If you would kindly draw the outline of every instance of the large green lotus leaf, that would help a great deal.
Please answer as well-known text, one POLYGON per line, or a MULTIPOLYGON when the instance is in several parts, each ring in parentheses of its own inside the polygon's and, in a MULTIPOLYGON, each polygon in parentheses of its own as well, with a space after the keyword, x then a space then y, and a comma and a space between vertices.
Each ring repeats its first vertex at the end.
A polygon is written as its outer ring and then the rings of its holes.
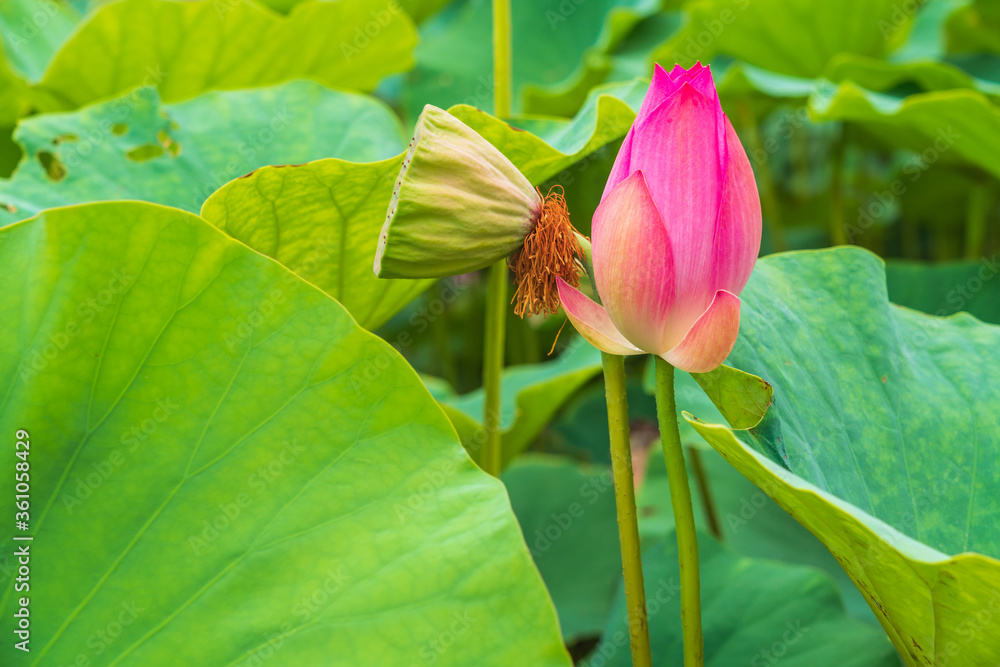
MULTIPOLYGON (((949 162, 962 161, 976 165, 1000 177, 1000 110, 982 93, 976 90, 960 89, 916 94, 901 98, 864 90, 847 81, 833 88, 825 86, 810 99, 810 112, 818 120, 833 120, 848 121, 860 124, 880 139, 893 147, 910 149, 922 154, 927 153, 923 164, 930 165, 940 159, 949 162)), ((907 176, 911 178, 924 170, 923 165, 913 165, 907 176)))
MULTIPOLYGON (((26 113, 30 107, 30 100, 26 81, 13 72, 5 60, 2 53, 0 53, 0 126, 9 126, 26 113)), ((4 127, 3 131, 9 138, 10 132, 9 127, 4 127)))
POLYGON ((937 316, 946 316, 961 311, 966 311, 985 322, 1000 325, 1000 258, 995 254, 977 261, 966 261, 935 264, 913 261, 896 260, 887 262, 886 273, 889 299, 894 303, 937 316))
POLYGON ((252 2, 204 0, 177 2, 166 0, 125 0, 100 7, 58 51, 37 89, 52 109, 67 109, 115 96, 140 85, 157 85, 165 102, 181 101, 212 89, 231 89, 269 85, 296 78, 309 78, 340 89, 371 90, 384 76, 409 69, 417 36, 411 20, 396 4, 375 0, 352 0, 348 2, 305 1, 297 4, 286 18, 252 2))
POLYGON ((841 54, 832 61, 825 76, 835 82, 850 81, 864 89, 878 91, 889 91, 909 86, 923 92, 929 92, 952 89, 974 88, 996 100, 1000 95, 1000 83, 974 76, 953 64, 939 61, 894 62, 850 54, 841 54))
POLYGON ((996 351, 1000 345, 1000 329, 963 313, 942 319, 888 304, 882 261, 856 247, 770 256, 761 260, 742 296, 741 333, 728 363, 766 379, 774 388, 774 401, 763 416, 747 414, 732 427, 690 422, 725 458, 821 540, 853 579, 908 665, 988 665, 1000 662, 1000 645, 984 639, 1000 634, 1000 537, 994 520, 1000 510, 997 470, 1000 435, 1000 384, 997 379, 996 351))
MULTIPOLYGON (((879 630, 845 614, 836 586, 824 573, 813 568, 748 557, 724 548, 706 534, 698 535, 701 578, 702 617, 706 667, 732 667, 736 665, 798 667, 896 667, 899 663, 891 644, 879 630)), ((655 665, 679 665, 683 663, 678 561, 675 535, 671 531, 664 540, 643 551, 643 567, 653 659, 655 665)), ((583 664, 587 667, 626 667, 631 665, 624 594, 620 591, 601 641, 583 664)))
POLYGON ((162 105, 155 88, 144 87, 118 99, 66 113, 45 114, 22 121, 14 136, 27 154, 11 179, 0 181, 0 200, 8 206, 0 209, 0 225, 27 218, 46 208, 100 200, 137 199, 198 211, 205 199, 222 184, 264 165, 302 162, 331 156, 360 161, 384 159, 403 150, 402 131, 393 113, 374 99, 357 94, 332 91, 312 81, 297 81, 267 88, 209 93, 182 103, 162 105))
POLYGON ((621 577, 621 562, 612 476, 609 466, 580 465, 563 457, 529 454, 513 463, 502 476, 528 546, 557 608, 565 643, 570 644, 583 637, 600 635, 615 598, 621 577))
POLYGON ((358 164, 330 158, 298 166, 266 167, 229 183, 208 198, 201 211, 202 217, 255 250, 275 259, 343 304, 363 327, 375 329, 432 284, 434 280, 390 280, 377 278, 372 271, 374 248, 400 165, 400 159, 393 158, 381 162, 358 164))
POLYGON ((842 52, 881 57, 905 39, 913 15, 904 11, 897 0, 844 0, 817 4, 811 0, 697 0, 688 6, 691 16, 690 24, 669 44, 671 52, 685 56, 682 64, 687 65, 716 53, 724 53, 771 71, 810 78, 822 75, 831 58, 842 52))
POLYGON ((450 0, 398 0, 399 4, 410 16, 416 23, 421 23, 439 11, 452 1, 450 0))
POLYGON ((80 19, 80 13, 68 3, 49 0, 4 0, 0 5, 0 42, 10 64, 21 76, 31 81, 38 80, 55 53, 71 34, 80 19))
MULTIPOLYGON (((576 338, 555 360, 509 367, 503 373, 501 383, 501 405, 498 417, 502 436, 502 464, 506 466, 531 443, 562 405, 579 389, 601 371, 601 353, 580 338, 576 338)), ((484 394, 482 388, 466 394, 445 398, 441 403, 457 429, 465 446, 474 460, 479 461, 484 440, 482 422, 484 414, 484 394)))
MULTIPOLYGON (((534 445, 540 451, 563 455, 576 460, 607 466, 611 465, 605 388, 602 378, 595 378, 565 402, 546 427, 534 445)), ((643 449, 655 438, 656 412, 655 399, 644 390, 641 379, 630 373, 626 383, 626 395, 629 411, 629 419, 635 439, 634 446, 637 452, 643 449)))
MULTIPOLYGON (((599 83, 610 68, 606 55, 640 19, 653 14, 659 7, 658 0, 588 0, 584 2, 561 0, 512 0, 512 65, 515 113, 522 110, 521 100, 528 91, 551 86, 567 86, 571 81, 584 82, 587 88, 599 83)), ((487 0, 465 0, 453 4, 421 27, 421 42, 416 51, 417 66, 412 73, 405 95, 407 108, 414 117, 427 102, 442 107, 461 103, 485 109, 493 109, 491 42, 491 3, 487 0)))
MULTIPOLYGON (((629 33, 610 58, 611 67, 601 80, 608 83, 630 80, 636 77, 650 78, 655 62, 667 68, 676 62, 689 66, 700 60, 706 60, 707 50, 696 47, 692 51, 692 27, 690 15, 676 10, 657 14, 644 20, 629 33), (692 56, 687 53, 702 54, 692 56)), ((779 101, 792 98, 801 100, 809 95, 815 84, 813 77, 791 76, 753 66, 724 55, 718 55, 710 59, 714 77, 725 109, 735 100, 749 99, 759 106, 758 115, 763 116, 774 108, 779 101), (769 101, 765 107, 759 103, 769 101)), ((527 97, 528 112, 570 115, 579 108, 590 88, 589 82, 580 81, 566 87, 534 92, 527 97)))
MULTIPOLYGON (((712 529, 701 485, 695 473, 693 456, 697 456, 704 474, 706 488, 722 539, 728 547, 745 556, 819 568, 835 580, 846 607, 850 614, 875 626, 877 622, 865 599, 823 543, 797 522, 763 492, 745 478, 712 449, 698 449, 697 453, 687 449, 687 466, 696 524, 699 530, 707 532, 712 529)), ((670 489, 661 449, 657 446, 650 454, 644 480, 637 492, 640 535, 645 543, 663 540, 675 526, 670 497, 670 489)))
MULTIPOLYGON (((409 665, 418 654, 441 665, 569 665, 550 599, 524 545, 501 484, 475 468, 416 374, 390 346, 359 327, 339 304, 272 261, 228 238, 193 214, 143 202, 113 202, 54 210, 0 231, 0 264, 4 274, 3 311, 18 315, 0 334, 0 373, 5 389, 0 422, 11 439, 19 428, 30 432, 32 571, 31 603, 31 665, 227 665, 264 663, 306 665, 409 665), (371 378, 362 371, 375 362, 380 375, 371 378)), ((3 585, 4 665, 17 653, 9 639, 16 599, 12 577, 3 585)), ((14 478, 6 474, 0 484, 5 511, 13 512, 14 478)), ((12 522, 3 526, 0 553, 13 561, 12 522)), ((15 461, 12 445, 2 457, 10 471, 15 461)))
POLYGON ((1000 53, 1000 14, 991 2, 966 2, 952 12, 948 18, 945 30, 947 47, 951 52, 985 52, 1000 53))
MULTIPOLYGON (((925 165, 918 156, 908 156, 901 163, 909 171, 902 175, 897 169, 896 178, 902 177, 907 189, 898 198, 898 216, 904 223, 905 241, 911 248, 903 254, 911 256, 929 255, 938 258, 954 258, 969 252, 969 217, 978 197, 987 203, 987 216, 983 231, 988 235, 991 214, 990 201, 1000 201, 1000 181, 988 178, 976 167, 958 162, 937 162, 923 171, 914 170, 910 165, 920 168, 925 165), (934 236, 923 236, 920 230, 929 230, 934 236)), ((870 206, 873 213, 879 210, 874 198, 861 206, 870 206)), ((885 186, 873 189, 881 194, 885 186)))
POLYGON ((587 70, 587 76, 574 78, 562 83, 541 88, 533 87, 526 89, 524 97, 524 113, 571 116, 578 110, 595 84, 627 81, 636 78, 649 79, 653 72, 653 64, 661 47, 686 24, 687 14, 680 11, 662 11, 640 21, 622 40, 612 53, 607 56, 593 56, 587 61, 593 65, 587 70))
POLYGON ((533 184, 541 183, 581 160, 603 146, 625 136, 635 118, 649 83, 646 79, 595 87, 577 114, 571 119, 536 117, 521 117, 511 120, 516 128, 472 106, 464 105, 452 107, 449 111, 475 130, 505 154, 533 184))
POLYGON ((724 106, 728 106, 738 100, 749 98, 757 102, 756 98, 765 97, 771 99, 776 104, 797 102, 808 98, 815 88, 815 80, 777 73, 739 62, 733 62, 717 69, 718 82, 717 87, 724 106))
MULTIPOLYGON (((703 449, 707 447, 701 437, 681 418, 683 412, 688 412, 706 420, 723 419, 723 415, 700 387, 691 374, 678 370, 675 374, 675 399, 681 440, 684 445, 703 449)), ((644 369, 642 381, 644 390, 650 395, 655 394, 655 365, 651 357, 644 369)))
MULTIPOLYGON (((435 13, 451 0, 395 0, 395 4, 403 8, 415 22, 419 23, 435 13)), ((260 0, 263 4, 278 12, 287 14, 292 8, 304 0, 260 0)))

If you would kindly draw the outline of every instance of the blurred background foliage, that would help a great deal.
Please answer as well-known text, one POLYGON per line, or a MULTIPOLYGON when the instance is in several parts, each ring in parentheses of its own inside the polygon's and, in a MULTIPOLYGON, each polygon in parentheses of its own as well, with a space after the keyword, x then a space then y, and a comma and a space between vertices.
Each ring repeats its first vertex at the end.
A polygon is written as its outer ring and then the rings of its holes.
MULTIPOLYGON (((758 182, 764 216, 763 254, 854 243, 885 258, 890 299, 901 305, 943 317, 964 309, 986 322, 1000 322, 1000 3, 975 0, 513 0, 515 115, 507 125, 471 108, 492 109, 490 0, 343 1, 280 0, 173 3, 157 0, 0 0, 0 176, 0 225, 21 219, 40 209, 97 198, 138 198, 196 210, 225 182, 266 165, 330 158, 374 163, 398 155, 422 106, 431 103, 452 111, 501 148, 542 190, 564 187, 574 224, 585 234, 620 144, 654 65, 711 63, 723 105, 746 148, 758 182), (185 58, 184 35, 193 35, 214 49, 214 59, 185 58), (287 109, 293 129, 276 140, 272 109, 287 109), (131 106, 130 126, 115 122, 116 103, 125 98, 131 106), (80 144, 97 132, 102 136, 96 158, 80 144), (222 16, 233 31, 230 39, 209 29, 222 16), (147 26, 127 39, 109 40, 125 26, 147 26), (150 54, 176 53, 166 64, 150 54)), ((533 527, 547 528, 547 511, 578 500, 582 483, 606 476, 609 460, 599 355, 575 338, 562 315, 508 320, 503 412, 505 479, 530 547, 533 527), (546 505, 536 501, 543 484, 546 505)), ((436 282, 377 329, 423 376, 474 456, 479 429, 485 277, 473 273, 436 282)), ((823 546, 690 432, 686 433, 703 529, 744 556, 822 568, 834 578, 852 616, 874 625, 869 607, 823 546)), ((581 567, 579 552, 566 546, 536 558, 559 608, 567 641, 581 659, 596 644, 615 603, 619 569, 613 512, 605 507, 586 516, 601 524, 587 544, 588 590, 582 591, 563 578, 581 567)), ((645 359, 631 359, 629 397, 644 536, 661 548, 671 528, 645 359)), ((314 201, 303 235, 327 225, 379 226, 384 205, 370 193, 387 193, 395 166, 379 162, 384 168, 351 171, 353 211, 331 213, 325 197, 338 183, 303 185, 296 196, 314 201)), ((353 284, 316 269, 316 255, 285 262, 347 304, 353 284)), ((678 406, 710 421, 721 419, 690 378, 681 374, 678 406)), ((270 241, 250 231, 241 239, 267 255, 270 241)), ((220 194, 207 218, 225 227, 220 194)), ((330 161, 316 170, 337 175, 347 162, 330 161)), ((340 257, 345 264, 370 267, 370 257, 340 257)))

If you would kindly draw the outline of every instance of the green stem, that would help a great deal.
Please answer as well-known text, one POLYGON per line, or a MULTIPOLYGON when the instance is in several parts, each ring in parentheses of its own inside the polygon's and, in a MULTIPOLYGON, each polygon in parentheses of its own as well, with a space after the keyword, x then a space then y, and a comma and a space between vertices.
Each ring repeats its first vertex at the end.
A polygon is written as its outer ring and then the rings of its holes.
POLYGON ((967 214, 965 259, 975 260, 980 259, 983 253, 983 247, 986 234, 989 205, 989 194, 986 186, 978 182, 971 190, 968 202, 967 214))
POLYGON ((494 97, 494 115, 501 119, 508 118, 511 114, 512 80, 511 31, 511 19, 510 0, 492 0, 493 16, 493 47, 494 97))
POLYGON ((610 445, 626 600, 633 667, 648 667, 652 665, 637 519, 632 464, 630 447, 624 357, 602 353, 609 427, 610 445))
POLYGON ((849 239, 847 235, 844 202, 844 184, 843 180, 845 165, 845 154, 848 140, 847 136, 848 132, 846 124, 842 130, 841 136, 837 139, 834 146, 831 164, 831 171, 830 238, 831 245, 845 245, 849 243, 855 243, 857 239, 849 239))
MULTIPOLYGON (((484 343, 483 377, 485 398, 484 405, 484 418, 485 438, 481 461, 486 472, 498 476, 501 468, 500 413, 501 376, 504 360, 504 339, 506 323, 507 295, 507 271, 506 260, 501 260, 490 268, 486 301, 486 331, 484 343)), ((511 45, 510 0, 493 0, 494 111, 498 118, 509 118, 511 111, 511 45)))
POLYGON ((698 549, 691 495, 677 421, 674 391, 674 367, 668 362, 656 356, 656 399, 661 439, 665 460, 676 527, 681 585, 681 609, 685 667, 703 667, 704 654, 701 619, 698 549))
POLYGON ((501 444, 500 421, 501 393, 501 376, 504 360, 504 344, 506 321, 507 295, 507 266, 503 260, 493 265, 489 271, 486 305, 483 380, 485 398, 484 413, 485 438, 481 460, 483 470, 495 476, 499 476, 501 468, 501 444))
POLYGON ((689 447, 688 449, 695 478, 711 535, 722 542, 723 537, 714 499, 711 491, 711 487, 704 469, 700 452, 696 447, 689 447))

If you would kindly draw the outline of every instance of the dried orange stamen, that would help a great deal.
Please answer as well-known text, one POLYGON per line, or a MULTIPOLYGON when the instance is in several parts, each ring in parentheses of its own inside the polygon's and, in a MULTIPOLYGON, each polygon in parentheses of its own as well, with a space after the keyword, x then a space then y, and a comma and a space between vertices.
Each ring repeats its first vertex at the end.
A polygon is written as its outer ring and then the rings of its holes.
POLYGON ((554 185, 542 201, 536 223, 525 239, 523 246, 508 258, 508 264, 514 274, 517 287, 512 301, 515 313, 523 318, 527 314, 552 314, 558 311, 560 305, 556 277, 560 276, 573 287, 578 287, 581 267, 576 260, 584 257, 583 249, 577 239, 569 217, 562 186, 554 185))

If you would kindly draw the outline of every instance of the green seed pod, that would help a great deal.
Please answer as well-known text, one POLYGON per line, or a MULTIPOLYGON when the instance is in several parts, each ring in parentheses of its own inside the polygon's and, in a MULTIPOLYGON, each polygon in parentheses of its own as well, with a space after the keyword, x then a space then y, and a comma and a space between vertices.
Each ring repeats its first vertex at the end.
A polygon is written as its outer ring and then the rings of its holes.
POLYGON ((444 110, 427 104, 419 118, 399 175, 381 232, 374 263, 374 273, 381 278, 435 278, 471 272, 488 266, 508 256, 522 246, 541 213, 543 201, 538 192, 503 154, 473 130, 444 110))

